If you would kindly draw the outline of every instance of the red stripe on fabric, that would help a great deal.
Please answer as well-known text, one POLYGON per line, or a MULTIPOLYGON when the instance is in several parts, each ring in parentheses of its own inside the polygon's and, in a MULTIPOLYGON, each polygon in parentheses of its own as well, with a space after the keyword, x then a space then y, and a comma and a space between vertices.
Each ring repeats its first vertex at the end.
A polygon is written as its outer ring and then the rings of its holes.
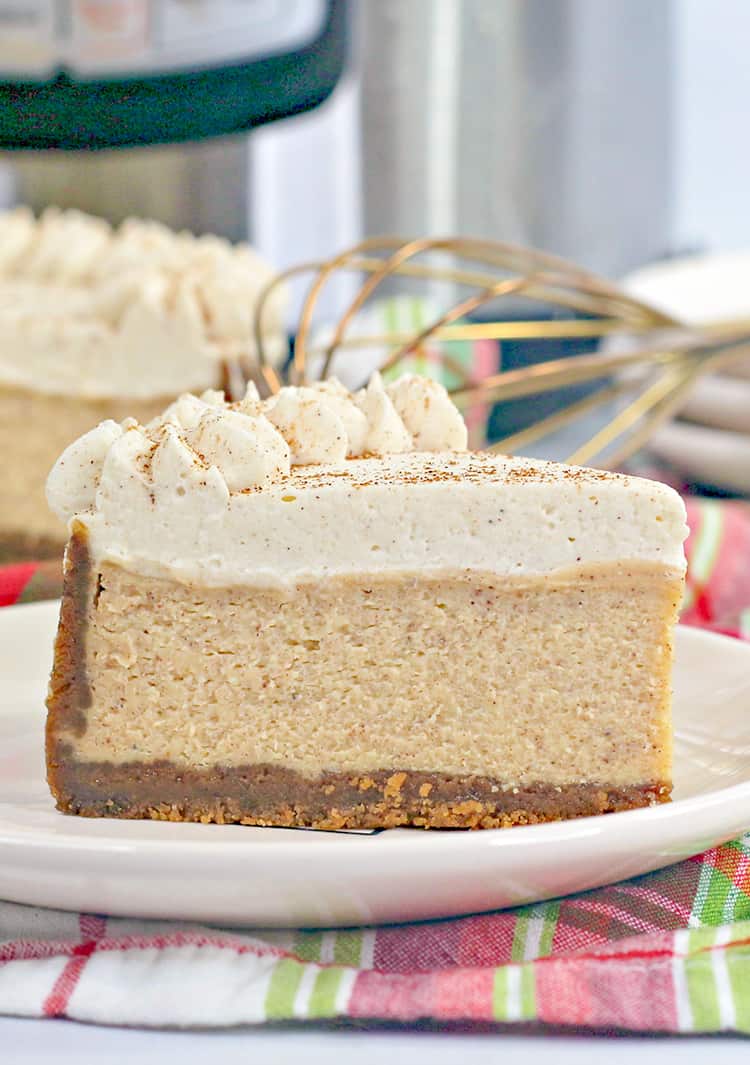
POLYGON ((742 855, 732 876, 733 884, 745 894, 750 896, 750 856, 746 855, 742 855))
POLYGON ((660 930, 645 922, 642 917, 618 906, 612 898, 602 901, 592 898, 581 897, 570 901, 577 909, 600 915, 611 921, 616 921, 630 929, 636 934, 660 930))
POLYGON ((603 964, 597 959, 552 959, 538 966, 536 972, 536 998, 538 1019, 549 1024, 576 1025, 657 1031, 676 1030, 676 1019, 671 955, 650 963, 621 958, 606 960, 603 964))
POLYGON ((577 977, 581 964, 579 960, 559 959, 547 959, 545 964, 541 962, 535 965, 535 983, 537 1016, 539 1020, 554 1024, 585 1025, 593 1013, 590 998, 590 988, 587 982, 579 981, 577 977))
MULTIPOLYGON (((290 952, 264 944, 247 944, 227 937, 178 932, 167 935, 145 936, 134 935, 112 938, 97 938, 95 948, 97 952, 162 949, 187 946, 196 947, 208 946, 231 950, 238 954, 254 954, 260 957, 265 956, 284 957, 292 956, 290 952)), ((63 956, 74 958, 80 951, 82 944, 69 941, 41 941, 19 940, 0 944, 0 963, 7 963, 19 960, 29 960, 63 956)))
MULTIPOLYGON (((376 933, 373 961, 374 968, 380 972, 391 973, 412 973, 457 968, 460 948, 460 921, 379 929, 376 933)), ((482 918, 473 918, 474 922, 482 918)))
POLYGON ((714 615, 708 590, 704 586, 697 592, 693 609, 698 623, 709 624, 713 619, 714 615))
POLYGON ((455 969, 437 973, 388 974, 369 970, 358 973, 349 999, 348 1016, 361 1018, 378 1018, 408 1022, 433 1017, 446 1021, 455 1020, 489 1021, 493 1019, 494 968, 486 969, 455 969))
MULTIPOLYGON (((431 973, 406 975, 398 974, 387 974, 369 970, 358 973, 349 1000, 348 1016, 360 1018, 379 1018, 407 1022, 435 1016, 435 976, 431 973)), ((463 974, 463 970, 455 970, 452 975, 463 974)))
POLYGON ((98 941, 104 936, 106 929, 106 919, 97 915, 81 914, 78 919, 82 942, 73 947, 73 956, 66 965, 43 1004, 42 1011, 45 1016, 56 1017, 65 1015, 71 996, 92 953, 96 950, 98 941))
POLYGON ((95 949, 95 942, 78 945, 75 951, 77 956, 68 961, 43 1004, 42 1009, 44 1016, 51 1017, 65 1016, 70 998, 79 980, 89 956, 95 949))
MULTIPOLYGON (((673 931, 663 929, 656 932, 628 936, 619 940, 607 941, 600 944, 583 946, 575 952, 568 953, 567 958, 572 961, 585 960, 605 961, 623 959, 655 958, 670 955, 674 944, 673 931)), ((560 958, 551 957, 538 960, 540 964, 552 962, 560 958)))
POLYGON ((107 924, 107 918, 102 916, 87 914, 82 914, 79 918, 79 925, 83 939, 92 939, 99 940, 103 938, 106 932, 107 924))
MULTIPOLYGON (((673 956, 673 951, 667 947, 662 948, 656 947, 650 949, 646 948, 628 948, 626 939, 620 943, 620 950, 606 948, 602 953, 587 952, 575 955, 567 960, 577 962, 608 963, 612 962, 654 960, 673 956)), ((550 957, 538 959, 536 965, 550 964, 564 959, 550 957)), ((618 944, 612 945, 615 949, 618 944)))
POLYGON ((264 944, 248 944, 228 936, 213 936, 200 933, 177 932, 169 934, 150 936, 133 935, 100 940, 97 945, 97 951, 125 951, 131 949, 145 950, 187 946, 200 947, 206 946, 232 950, 238 954, 253 954, 260 957, 266 956, 285 957, 292 956, 290 952, 264 944))
POLYGON ((12 605, 16 603, 29 581, 38 569, 38 563, 21 563, 8 566, 0 567, 0 607, 12 605))
MULTIPOLYGON (((475 342, 472 349, 473 356, 471 374, 471 381, 479 381, 495 373, 499 366, 500 346, 497 341, 484 339, 475 342)), ((485 428, 491 405, 475 403, 469 405, 464 412, 464 416, 472 443, 477 446, 482 446, 486 439, 485 428), (477 435, 477 431, 481 431, 481 435, 477 435)))
POLYGON ((373 967, 380 972, 399 973, 482 967, 487 966, 496 967, 510 961, 517 916, 512 910, 438 922, 432 924, 379 929, 376 934, 373 967))
POLYGON ((641 963, 609 966, 602 972, 600 966, 588 965, 582 975, 588 986, 590 1006, 589 1023, 597 1027, 601 1026, 652 1031, 657 1030, 675 1030, 677 1023, 672 964, 671 959, 663 959, 655 964, 645 965, 641 963))
POLYGON ((736 627, 736 617, 750 604, 750 574, 746 562, 750 549, 750 512, 746 504, 726 503, 722 505, 723 529, 721 548, 712 571, 709 584, 713 619, 725 628, 736 627))
POLYGON ((642 897, 672 916, 679 920, 680 924, 669 927, 683 927, 690 918, 692 910, 691 905, 684 905, 677 899, 656 890, 652 887, 646 889, 627 883, 617 885, 618 893, 631 897, 637 902, 642 897))
MULTIPOLYGON (((671 932, 655 937, 653 946, 636 947, 628 946, 628 940, 603 946, 598 950, 578 953, 566 958, 548 957, 537 959, 534 966, 538 968, 564 961, 573 963, 586 962, 605 964, 633 961, 667 959, 676 956, 672 943, 674 934, 671 932), (670 945, 660 947, 657 943, 668 941, 670 945)), ((722 952, 729 948, 741 947, 750 944, 750 936, 746 937, 734 938, 725 944, 714 945, 709 944, 694 951, 695 954, 711 953, 715 951, 722 952)), ((647 941, 653 937, 639 937, 638 939, 647 941)))
POLYGON ((467 968, 475 966, 490 966, 495 967, 512 961, 512 948, 517 921, 516 913, 506 911, 498 914, 489 914, 482 917, 469 919, 463 925, 459 939, 457 957, 458 965, 467 968))
POLYGON ((442 972, 436 975, 434 1007, 436 1016, 445 1021, 457 1020, 488 1021, 493 1020, 493 1008, 494 968, 481 968, 442 972))

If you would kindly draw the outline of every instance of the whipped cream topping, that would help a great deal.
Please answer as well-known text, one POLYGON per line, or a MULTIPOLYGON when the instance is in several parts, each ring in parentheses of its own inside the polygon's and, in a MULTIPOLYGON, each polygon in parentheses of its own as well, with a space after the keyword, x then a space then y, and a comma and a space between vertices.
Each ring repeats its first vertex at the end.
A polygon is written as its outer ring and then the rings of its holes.
MULTIPOLYGON (((37 219, 26 207, 0 213, 0 324, 4 333, 0 352, 0 382, 47 393, 98 398, 116 395, 141 398, 197 391, 219 384, 221 362, 256 356, 252 325, 257 301, 273 272, 246 244, 233 245, 219 237, 177 233, 156 222, 128 220, 115 229, 105 221, 76 211, 49 208, 37 219)), ((283 315, 286 296, 280 287, 271 295, 264 313, 264 335, 269 360, 279 362, 286 349, 283 315)))
POLYGON ((466 452, 466 428, 444 389, 425 378, 405 376, 386 386, 376 375, 364 391, 350 395, 336 382, 286 390, 262 404, 251 387, 243 401, 228 405, 217 392, 181 397, 150 425, 104 422, 67 448, 52 471, 47 486, 49 505, 62 519, 84 524, 94 560, 114 562, 136 572, 202 584, 292 585, 297 581, 344 574, 483 571, 509 575, 536 575, 593 563, 652 562, 684 571, 685 510, 681 498, 667 486, 646 480, 532 460, 466 452))
POLYGON ((107 419, 66 448, 48 478, 47 495, 51 509, 65 521, 88 509, 97 508, 109 490, 120 491, 124 480, 145 486, 156 501, 204 488, 206 483, 225 486, 219 495, 265 488, 289 477, 292 466, 333 465, 364 454, 380 455, 396 451, 466 449, 467 429, 443 386, 420 376, 406 375, 385 387, 378 373, 360 393, 351 394, 335 379, 304 387, 287 387, 262 403, 252 382, 241 402, 227 404, 221 392, 209 389, 199 397, 184 393, 145 428, 131 419, 119 425, 107 419))

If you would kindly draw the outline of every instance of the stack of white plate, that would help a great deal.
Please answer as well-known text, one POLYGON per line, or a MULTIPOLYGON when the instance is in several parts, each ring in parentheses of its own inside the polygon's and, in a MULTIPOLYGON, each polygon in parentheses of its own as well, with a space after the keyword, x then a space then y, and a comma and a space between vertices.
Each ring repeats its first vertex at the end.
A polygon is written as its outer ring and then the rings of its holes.
MULTIPOLYGON (((662 428, 650 441, 649 449, 657 457, 667 462, 689 481, 736 493, 750 493, 750 360, 732 366, 720 374, 708 376, 698 381, 677 419, 662 428)), ((685 322, 699 324, 721 320, 750 319, 750 251, 715 255, 701 255, 677 259, 647 267, 627 277, 624 284, 628 291, 685 322)))

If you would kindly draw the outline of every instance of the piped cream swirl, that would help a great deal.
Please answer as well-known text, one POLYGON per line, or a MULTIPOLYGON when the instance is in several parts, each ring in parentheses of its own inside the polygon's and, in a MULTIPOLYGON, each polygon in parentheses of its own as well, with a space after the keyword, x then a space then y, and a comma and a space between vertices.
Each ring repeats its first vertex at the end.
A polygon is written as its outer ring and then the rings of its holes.
POLYGON ((140 486, 146 486, 158 502, 161 492, 184 494, 202 486, 209 473, 212 483, 221 481, 226 493, 263 488, 287 479, 293 466, 322 465, 333 466, 364 454, 377 456, 396 452, 465 450, 468 436, 462 418, 442 385, 422 377, 408 374, 385 386, 377 373, 366 388, 352 395, 335 379, 304 387, 288 387, 262 403, 252 383, 243 401, 231 404, 225 402, 222 393, 209 389, 199 397, 186 393, 167 407, 163 414, 144 428, 133 422, 118 424, 107 420, 67 447, 49 475, 47 490, 49 505, 63 521, 97 506, 107 493, 117 490, 140 494, 140 486))

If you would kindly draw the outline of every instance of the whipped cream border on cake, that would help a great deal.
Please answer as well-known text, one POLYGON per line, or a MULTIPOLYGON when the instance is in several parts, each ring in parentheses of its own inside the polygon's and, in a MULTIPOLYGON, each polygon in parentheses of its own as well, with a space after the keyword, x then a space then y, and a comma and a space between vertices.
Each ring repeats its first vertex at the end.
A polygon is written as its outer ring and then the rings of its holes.
MULTIPOLYGON (((105 220, 76 211, 47 208, 38 219, 26 207, 0 213, 0 323, 4 340, 0 349, 0 383, 44 393, 95 399, 115 396, 132 398, 169 397, 185 391, 200 391, 221 384, 221 363, 257 355, 253 329, 254 307, 274 273, 247 244, 233 245, 220 237, 173 231, 158 222, 129 219, 115 229, 105 220)), ((268 299, 264 313, 264 337, 269 361, 279 363, 287 347, 283 318, 286 296, 282 285, 268 299)))
POLYGON ((105 421, 67 448, 50 474, 47 490, 49 505, 64 520, 86 527, 93 559, 117 563, 130 571, 208 585, 291 585, 299 581, 343 575, 478 571, 517 576, 541 575, 585 564, 645 561, 684 571, 685 507, 675 491, 656 482, 589 469, 467 451, 466 425, 442 385, 410 374, 385 386, 377 373, 364 390, 351 394, 335 380, 283 391, 262 403, 252 385, 243 401, 229 405, 219 392, 182 396, 148 426, 105 421))

